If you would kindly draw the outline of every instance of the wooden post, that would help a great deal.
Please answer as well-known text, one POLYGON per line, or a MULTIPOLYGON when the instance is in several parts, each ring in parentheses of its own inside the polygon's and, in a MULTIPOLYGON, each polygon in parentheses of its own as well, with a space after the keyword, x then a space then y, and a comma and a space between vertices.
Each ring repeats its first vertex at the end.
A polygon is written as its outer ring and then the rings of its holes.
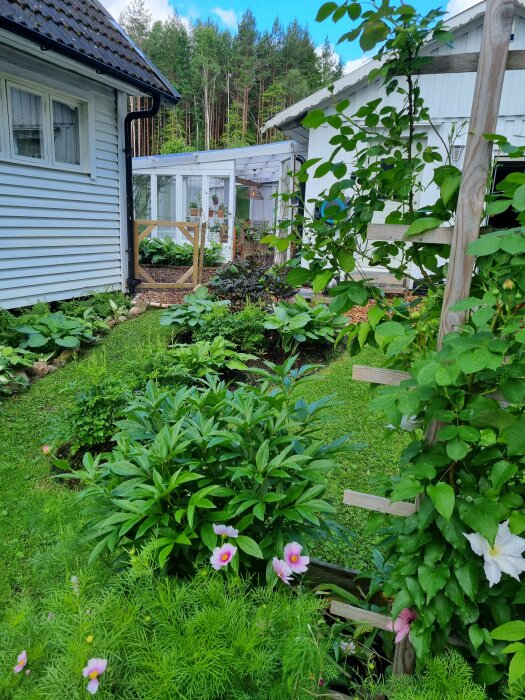
POLYGON ((484 138, 484 134, 493 133, 497 130, 497 123, 514 11, 514 0, 487 0, 471 116, 466 148, 462 180, 459 196, 440 326, 439 344, 447 333, 453 330, 464 321, 465 313, 450 311, 450 307, 469 294, 475 258, 467 254, 467 245, 478 238, 485 198, 493 144, 484 138))
POLYGON ((193 257, 192 276, 193 286, 195 287, 199 282, 199 267, 200 241, 200 237, 199 224, 197 224, 192 227, 193 235, 193 257))

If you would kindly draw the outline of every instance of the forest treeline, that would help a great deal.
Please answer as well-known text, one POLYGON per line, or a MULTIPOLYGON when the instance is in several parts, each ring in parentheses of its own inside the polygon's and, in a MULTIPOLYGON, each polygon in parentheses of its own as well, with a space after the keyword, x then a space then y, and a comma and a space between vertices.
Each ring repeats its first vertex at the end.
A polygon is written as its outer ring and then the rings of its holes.
MULTIPOLYGON (((261 133, 262 126, 272 116, 314 91, 329 84, 342 75, 342 63, 335 56, 327 39, 318 53, 307 27, 296 20, 284 28, 276 17, 271 31, 260 31, 250 9, 243 14, 235 33, 222 28, 210 20, 189 25, 175 13, 166 21, 154 21, 144 0, 133 0, 119 17, 119 22, 135 42, 181 93, 183 99, 176 109, 162 109, 156 118, 136 122, 134 132, 134 152, 136 156, 242 146, 269 142, 283 137, 274 132, 261 133)), ((147 98, 135 98, 133 108, 144 109, 147 105, 147 98)))

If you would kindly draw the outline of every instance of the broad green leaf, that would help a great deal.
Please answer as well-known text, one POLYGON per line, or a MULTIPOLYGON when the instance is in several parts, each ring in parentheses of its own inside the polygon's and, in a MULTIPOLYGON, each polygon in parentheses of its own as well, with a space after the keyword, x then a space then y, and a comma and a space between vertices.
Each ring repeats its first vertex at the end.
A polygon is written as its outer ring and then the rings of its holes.
POLYGON ((472 624, 469 628, 468 634, 473 647, 476 651, 480 647, 484 640, 483 630, 476 624, 472 624))
POLYGON ((509 683, 513 684, 525 674, 525 645, 523 648, 515 653, 511 660, 509 667, 509 683))
POLYGON ((423 487, 419 481, 415 479, 403 479, 395 485, 390 497, 391 502, 401 501, 414 498, 415 496, 423 491, 423 487))
POLYGON ((251 538, 243 535, 239 535, 236 539, 235 542, 240 549, 251 556, 262 559, 263 558, 263 554, 258 544, 251 538))
POLYGON ((504 431, 503 435, 507 443, 508 456, 513 456, 525 454, 525 414, 521 414, 513 424, 508 429, 504 431))
POLYGON ((479 578, 479 570, 472 564, 466 564, 455 569, 455 575, 460 586, 468 597, 472 600, 475 600, 478 588, 479 578))
POLYGON ((211 551, 216 547, 217 543, 217 536, 214 531, 212 523, 208 522, 204 522, 201 527, 200 532, 201 538, 203 542, 206 546, 211 551))
POLYGON ((440 195, 444 205, 446 207, 451 199, 458 190, 460 186, 461 180, 461 175, 457 174, 453 175, 452 174, 445 177, 441 185, 440 190, 440 195))
POLYGON ((448 567, 444 564, 437 566, 430 566, 422 563, 418 568, 418 579, 421 586, 425 592, 427 597, 427 603, 443 588, 450 574, 448 567))
POLYGON ((525 184, 517 188, 514 194, 512 202, 513 207, 520 212, 525 210, 525 184))
POLYGON ((517 641, 525 639, 525 621, 515 620, 506 623, 496 628, 491 632, 491 636, 496 640, 511 641, 517 641))
POLYGON ((286 276, 286 280, 290 285, 295 286, 299 286, 306 282, 309 278, 311 273, 309 269, 302 267, 297 267, 290 270, 286 276))
POLYGON ((508 480, 515 476, 518 470, 517 466, 504 460, 500 460, 493 465, 490 474, 490 479, 495 489, 498 493, 507 482, 508 480))
POLYGON ((341 249, 336 253, 337 260, 341 268, 344 272, 349 273, 353 271, 355 267, 355 262, 354 253, 341 249))
POLYGON ((486 234, 469 244, 467 251, 470 255, 481 256, 491 255, 499 250, 500 246, 500 241, 498 237, 493 234, 486 234))
POLYGON ((429 485, 427 488, 427 494, 431 499, 437 511, 448 521, 451 517, 454 509, 455 501, 455 494, 453 489, 450 485, 443 482, 440 482, 435 485, 429 485))
POLYGON ((319 9, 316 16, 315 21, 319 22, 323 21, 333 14, 334 11, 340 6, 335 2, 325 2, 319 9))
POLYGON ((332 270, 324 270, 314 277, 312 285, 314 293, 318 293, 322 291, 331 280, 333 278, 333 274, 332 270))
POLYGON ((459 514, 462 521, 474 531, 482 535, 492 545, 496 536, 500 519, 505 516, 507 509, 501 504, 484 497, 479 497, 470 502, 464 502, 459 505, 459 514))
POLYGON ((458 437, 457 437, 447 442, 446 446, 446 450, 447 454, 452 460, 457 461, 461 460, 468 454, 469 450, 469 445, 465 441, 458 437))
POLYGON ((417 219, 409 226, 405 234, 404 238, 409 238, 412 236, 420 234, 428 230, 434 229, 442 225, 443 221, 434 217, 424 217, 426 218, 417 219))

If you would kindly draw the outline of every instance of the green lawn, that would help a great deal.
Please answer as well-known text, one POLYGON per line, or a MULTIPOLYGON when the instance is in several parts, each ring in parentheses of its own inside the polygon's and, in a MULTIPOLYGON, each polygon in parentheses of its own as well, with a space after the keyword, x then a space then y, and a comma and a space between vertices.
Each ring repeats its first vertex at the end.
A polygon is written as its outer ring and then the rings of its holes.
MULTIPOLYGON (((47 440, 53 419, 73 398, 76 381, 105 374, 122 377, 140 365, 148 347, 166 343, 170 330, 159 326, 159 311, 150 311, 137 319, 119 325, 94 348, 55 373, 36 382, 28 391, 3 402, 0 407, 0 559, 3 565, 0 580, 0 601, 13 589, 42 589, 71 574, 86 561, 86 551, 78 551, 75 537, 81 523, 71 490, 49 478, 50 461, 42 455, 41 447, 47 440)), ((334 392, 342 403, 330 411, 333 417, 323 426, 322 434, 327 441, 352 431, 354 440, 368 445, 365 449, 344 456, 340 469, 333 473, 330 482, 330 497, 338 504, 337 518, 360 534, 367 519, 367 513, 345 507, 341 503, 343 489, 370 490, 370 476, 394 472, 402 441, 397 435, 383 441, 383 426, 381 420, 367 415, 368 387, 351 381, 351 359, 344 354, 319 374, 319 380, 306 385, 302 393, 307 401, 334 392)), ((326 560, 358 568, 368 564, 371 542, 358 538, 347 546, 339 542, 324 543, 315 553, 326 560)), ((359 362, 372 364, 378 359, 369 354, 359 357, 359 362)))
POLYGON ((360 569, 369 566, 374 542, 362 534, 369 517, 368 511, 347 506, 342 503, 344 489, 374 493, 373 479, 378 476, 394 474, 398 468, 398 457, 407 440, 405 436, 394 433, 385 437, 385 422, 380 416, 368 412, 367 408, 371 394, 369 385, 351 380, 352 367, 354 363, 379 366, 382 358, 377 351, 366 350, 354 359, 345 353, 331 363, 319 373, 319 380, 305 384, 301 392, 306 401, 313 401, 323 396, 334 394, 338 402, 335 407, 327 409, 328 416, 319 433, 326 442, 351 433, 351 442, 364 443, 367 447, 343 455, 340 460, 342 467, 331 474, 328 495, 336 507, 336 520, 350 528, 357 536, 346 545, 340 541, 325 541, 316 546, 315 555, 327 561, 356 569, 360 569))
POLYGON ((74 383, 80 379, 106 373, 113 376, 124 376, 141 361, 148 346, 164 342, 170 330, 159 325, 160 312, 151 311, 135 319, 119 325, 94 348, 55 373, 38 381, 27 391, 0 403, 0 558, 1 564, 0 587, 0 600, 4 600, 8 592, 14 588, 40 588, 54 582, 55 576, 63 577, 68 563, 74 563, 76 556, 85 557, 85 553, 77 554, 74 536, 80 523, 77 509, 74 505, 71 491, 49 477, 50 460, 42 455, 41 447, 48 437, 52 420, 71 399, 75 392, 74 383))

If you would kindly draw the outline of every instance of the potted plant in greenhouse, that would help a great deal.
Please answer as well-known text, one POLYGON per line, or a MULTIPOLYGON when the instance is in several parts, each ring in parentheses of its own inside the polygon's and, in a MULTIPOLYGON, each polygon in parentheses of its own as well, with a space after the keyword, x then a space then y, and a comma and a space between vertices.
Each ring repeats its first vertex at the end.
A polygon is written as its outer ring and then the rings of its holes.
POLYGON ((217 215, 219 219, 223 219, 226 214, 226 208, 224 204, 220 204, 217 211, 217 215))
POLYGON ((189 210, 190 216, 199 216, 199 208, 198 203, 194 200, 192 200, 189 205, 189 210))

